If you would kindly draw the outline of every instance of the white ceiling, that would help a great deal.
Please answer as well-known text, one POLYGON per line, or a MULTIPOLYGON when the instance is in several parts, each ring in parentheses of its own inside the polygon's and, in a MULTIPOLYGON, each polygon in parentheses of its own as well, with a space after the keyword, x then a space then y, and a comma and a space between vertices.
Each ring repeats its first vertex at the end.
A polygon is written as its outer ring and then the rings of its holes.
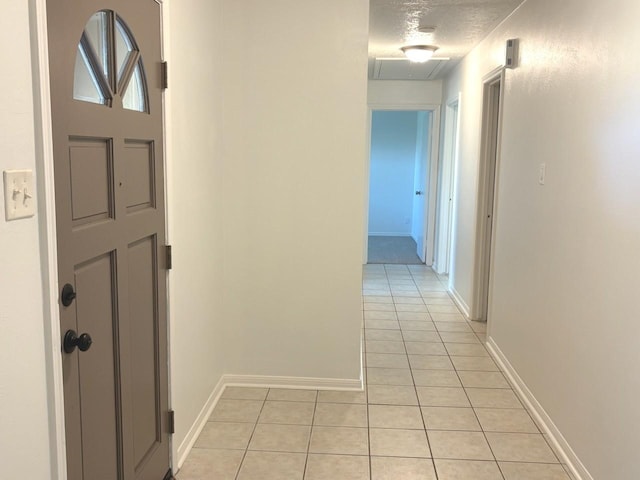
POLYGON ((431 80, 444 77, 467 53, 523 2, 523 0, 370 0, 369 67, 369 78, 393 80, 431 80), (410 64, 399 49, 402 45, 423 44, 435 45, 439 47, 434 57, 441 58, 449 58, 450 60, 438 62, 440 65, 416 64, 410 64), (435 33, 422 33, 417 29, 421 26, 431 26, 436 27, 435 33))

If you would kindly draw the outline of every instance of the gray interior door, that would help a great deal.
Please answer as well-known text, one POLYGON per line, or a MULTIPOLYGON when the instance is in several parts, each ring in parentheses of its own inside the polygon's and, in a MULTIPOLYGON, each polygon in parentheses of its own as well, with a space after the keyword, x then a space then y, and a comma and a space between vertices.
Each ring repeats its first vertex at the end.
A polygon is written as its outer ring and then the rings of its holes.
POLYGON ((165 229, 161 69, 161 10, 155 0, 51 0, 47 1, 52 108, 61 322, 68 474, 69 480, 162 480, 169 469, 168 390, 166 298, 165 229))

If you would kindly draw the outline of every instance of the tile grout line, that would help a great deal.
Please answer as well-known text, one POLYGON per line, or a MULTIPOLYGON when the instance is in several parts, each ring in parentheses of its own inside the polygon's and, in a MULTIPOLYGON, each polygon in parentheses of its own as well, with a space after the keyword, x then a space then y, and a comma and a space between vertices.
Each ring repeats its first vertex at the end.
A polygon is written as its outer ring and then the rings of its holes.
POLYGON ((306 454, 305 458, 305 462, 303 470, 303 475, 302 480, 306 477, 309 458, 310 452, 310 447, 313 431, 315 424, 315 415, 317 410, 317 406, 318 402, 319 393, 316 389, 316 393, 313 412, 311 420, 311 424, 309 432, 309 438, 307 442, 306 454))
MULTIPOLYGON (((367 438, 368 458, 369 478, 373 477, 372 476, 372 466, 371 443, 371 429, 370 420, 369 397, 368 393, 369 381, 367 370, 367 363, 366 358, 364 362, 365 373, 364 377, 365 381, 364 390, 366 408, 367 422, 367 438)), ((364 333, 366 338, 366 328, 364 333)))
MULTIPOLYGON (((485 430, 481 423, 474 406, 467 392, 465 385, 460 376, 459 371, 455 366, 451 357, 451 355, 445 344, 445 349, 447 352, 449 359, 453 366, 457 377, 461 385, 466 398, 469 403, 471 409, 485 440, 493 458, 493 460, 498 468, 500 474, 504 480, 504 475, 500 467, 492 447, 487 438, 485 430)), ((486 347, 480 338, 475 330, 469 325, 469 321, 465 317, 465 322, 472 331, 474 335, 478 340, 486 351, 486 347)))
MULTIPOLYGON (((481 430, 494 461, 500 473, 504 480, 504 476, 500 468, 492 448, 486 436, 486 435, 471 401, 457 369, 446 346, 443 340, 443 345, 447 354, 447 357, 451 363, 454 369, 455 374, 459 381, 465 396, 467 400, 475 418, 481 430)), ((434 470, 435 468, 435 458, 434 461, 434 470)), ((436 477, 438 474, 436 469, 436 471, 436 477)), ((425 425, 425 431, 426 429, 426 423, 425 425)), ((428 432, 427 435, 428 438, 428 432)))
POLYGON ((270 390, 268 388, 264 398, 262 401, 262 404, 259 412, 256 418, 254 426, 248 442, 243 454, 242 458, 238 466, 238 469, 234 478, 238 480, 239 475, 247 455, 249 451, 249 446, 257 428, 259 419, 262 412, 266 403, 266 400, 269 394, 270 390))
MULTIPOLYGON (((406 346, 406 340, 404 336, 404 332, 401 328, 401 335, 403 339, 403 344, 407 357, 409 364, 409 369, 417 402, 424 431, 427 444, 427 448, 429 449, 431 463, 436 480, 440 479, 436 468, 434 456, 433 451, 431 447, 431 443, 429 439, 426 422, 423 414, 422 407, 418 393, 414 375, 413 369, 409 360, 409 355, 406 346)), ((415 284, 415 278, 414 281, 415 284)))

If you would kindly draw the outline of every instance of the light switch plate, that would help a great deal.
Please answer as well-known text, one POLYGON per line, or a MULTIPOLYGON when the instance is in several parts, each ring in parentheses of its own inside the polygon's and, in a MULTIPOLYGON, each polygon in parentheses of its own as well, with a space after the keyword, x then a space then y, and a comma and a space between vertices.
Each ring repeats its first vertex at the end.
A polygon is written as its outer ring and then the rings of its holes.
POLYGON ((541 186, 545 184, 546 170, 546 163, 541 163, 539 166, 539 173, 538 182, 541 186))
POLYGON ((4 171, 4 179, 5 217, 7 221, 23 218, 31 217, 35 215, 36 207, 35 190, 33 174, 33 170, 10 170, 4 171))

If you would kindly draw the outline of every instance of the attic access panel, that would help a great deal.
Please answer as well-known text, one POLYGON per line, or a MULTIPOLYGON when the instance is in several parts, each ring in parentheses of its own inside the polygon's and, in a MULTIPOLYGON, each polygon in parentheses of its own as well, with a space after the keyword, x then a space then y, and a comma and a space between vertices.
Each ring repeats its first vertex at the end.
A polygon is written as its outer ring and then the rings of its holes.
POLYGON ((392 58, 382 59, 376 58, 374 66, 373 79, 378 80, 435 80, 447 62, 447 60, 431 60, 424 63, 415 63, 403 58, 392 58))

